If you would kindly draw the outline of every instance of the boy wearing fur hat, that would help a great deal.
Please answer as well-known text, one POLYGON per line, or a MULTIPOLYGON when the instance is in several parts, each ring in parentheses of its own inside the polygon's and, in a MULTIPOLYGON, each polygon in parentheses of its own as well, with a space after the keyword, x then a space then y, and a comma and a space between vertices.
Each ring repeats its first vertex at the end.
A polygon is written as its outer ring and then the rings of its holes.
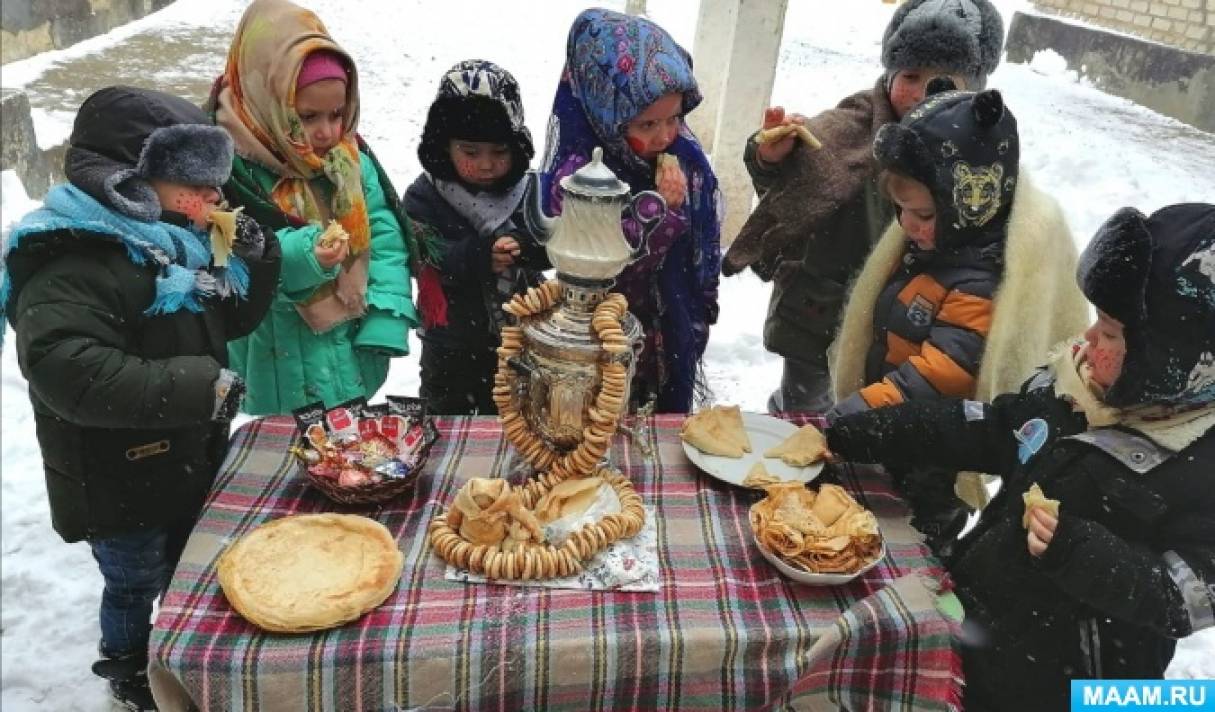
MULTIPOLYGON (((1015 390, 1053 346, 1084 328, 1089 310, 1073 278, 1078 255, 1058 202, 1035 187, 1020 169, 1017 122, 996 89, 977 93, 954 91, 936 92, 901 120, 881 128, 872 150, 881 171, 879 183, 895 206, 896 218, 874 248, 851 289, 830 363, 835 403, 827 418, 913 400, 962 397, 986 400, 1015 390)), ((891 472, 913 508, 914 522, 937 552, 951 541, 966 522, 966 507, 954 496, 951 479, 936 471, 891 472)), ((967 497, 976 508, 986 502, 985 489, 975 486, 976 495, 967 497)), ((949 80, 937 79, 928 91, 946 90, 949 80)))
POLYGON ((143 88, 109 87, 92 94, 80 107, 64 161, 68 183, 51 189, 42 208, 26 216, 13 230, 5 247, 5 272, 0 304, 17 335, 18 362, 29 388, 43 460, 53 527, 67 543, 87 539, 103 576, 100 655, 93 672, 109 680, 112 695, 132 709, 153 709, 145 675, 153 601, 163 592, 227 448, 228 422, 238 409, 244 385, 227 366, 226 341, 251 332, 268 309, 278 278, 280 251, 274 235, 243 215, 236 216, 236 238, 224 267, 217 266, 206 224, 232 168, 233 144, 225 130, 211 126, 206 114, 183 99, 143 88))
POLYGON ((769 411, 824 411, 832 405, 826 355, 838 322, 847 286, 894 215, 891 204, 877 187, 877 168, 870 151, 878 130, 887 123, 899 120, 924 97, 927 81, 936 76, 949 75, 960 89, 980 91, 1000 60, 1004 29, 999 13, 988 0, 909 0, 897 9, 884 33, 881 58, 885 71, 873 87, 844 99, 837 107, 807 119, 775 106, 764 113, 763 129, 791 123, 804 124, 823 144, 822 150, 795 149, 795 135, 763 146, 749 138, 744 157, 761 201, 723 258, 722 272, 726 277, 749 267, 762 279, 774 281, 764 330, 764 347, 785 358, 781 385, 769 400, 769 411))
POLYGON ((424 346, 421 358, 421 395, 426 398, 432 411, 447 414, 496 414, 491 392, 503 319, 502 303, 544 280, 540 272, 550 266, 540 241, 547 235, 547 223, 539 206, 538 182, 527 166, 534 153, 530 134, 525 125, 518 84, 509 72, 486 60, 467 60, 446 71, 428 115, 418 153, 424 171, 406 191, 403 206, 426 239, 424 273, 437 272, 441 290, 423 288, 419 300, 424 322, 419 334, 424 346))
POLYGON ((1099 314, 1082 339, 1062 350, 1017 393, 1000 396, 990 403, 956 400, 919 401, 838 418, 826 432, 830 449, 843 459, 899 466, 973 468, 1002 475, 1005 485, 946 563, 966 612, 961 642, 965 674, 965 710, 1067 710, 1070 679, 1162 677, 1178 639, 1215 624, 1215 491, 1208 485, 1215 454, 1215 204, 1184 204, 1167 207, 1147 217, 1130 207, 1117 212, 1098 232, 1080 259, 1078 283, 1099 314), (1053 510, 1042 499, 1022 496, 1036 485, 1058 507, 1053 510))

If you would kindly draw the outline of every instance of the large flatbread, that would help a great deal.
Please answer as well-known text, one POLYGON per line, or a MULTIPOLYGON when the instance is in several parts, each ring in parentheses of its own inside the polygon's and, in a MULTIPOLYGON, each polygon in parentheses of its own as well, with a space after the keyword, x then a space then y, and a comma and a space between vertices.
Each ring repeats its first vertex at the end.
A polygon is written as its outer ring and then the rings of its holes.
POLYGON ((389 531, 379 522, 357 515, 327 513, 289 516, 264 524, 229 546, 219 558, 218 575, 222 590, 234 609, 253 624, 268 631, 291 633, 327 629, 354 620, 381 604, 397 586, 404 559, 389 531))
POLYGON ((823 458, 827 451, 826 438, 815 426, 808 424, 803 426, 781 443, 765 452, 763 457, 778 457, 787 465, 799 467, 806 466, 823 458))
POLYGON ((739 405, 728 406, 720 405, 703 410, 688 417, 681 426, 681 438, 697 449, 707 454, 735 458, 740 458, 752 449, 749 437, 744 426, 739 405))

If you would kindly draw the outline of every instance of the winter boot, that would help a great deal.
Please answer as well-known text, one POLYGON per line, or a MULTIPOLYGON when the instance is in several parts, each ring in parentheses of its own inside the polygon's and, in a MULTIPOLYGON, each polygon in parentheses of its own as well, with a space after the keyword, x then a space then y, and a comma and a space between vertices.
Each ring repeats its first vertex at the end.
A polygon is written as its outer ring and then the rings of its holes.
POLYGON ((93 673, 109 681, 110 695, 127 709, 136 712, 156 710, 149 686, 147 675, 147 655, 142 653, 132 653, 114 656, 101 651, 102 658, 94 663, 92 667, 93 673))

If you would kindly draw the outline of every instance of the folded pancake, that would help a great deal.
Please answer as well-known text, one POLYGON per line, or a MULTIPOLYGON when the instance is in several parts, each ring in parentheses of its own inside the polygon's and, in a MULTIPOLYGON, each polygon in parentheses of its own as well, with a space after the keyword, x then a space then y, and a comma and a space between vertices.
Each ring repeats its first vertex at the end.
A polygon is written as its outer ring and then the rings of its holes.
POLYGON ((742 482, 742 486, 754 488, 761 488, 782 482, 781 478, 768 472, 762 461, 757 461, 750 469, 742 482))
POLYGON ((216 267, 226 267, 236 235, 236 217, 245 207, 240 206, 233 210, 215 209, 208 213, 207 220, 211 223, 210 238, 214 263, 216 267))
POLYGON ((603 480, 601 476, 582 478, 572 478, 564 480, 543 495, 533 508, 537 518, 543 525, 570 515, 574 516, 586 511, 594 503, 603 480))
POLYGON ((396 589, 404 559, 391 533, 381 524, 364 516, 328 513, 289 516, 261 525, 228 547, 218 561, 218 577, 222 590, 233 608, 250 622, 268 631, 293 633, 327 629, 354 620, 380 604, 396 589))
POLYGON ((697 449, 707 454, 726 457, 739 458, 745 453, 751 451, 751 443, 744 426, 739 406, 714 406, 689 416, 681 426, 681 438, 697 449))
POLYGON ((826 438, 815 426, 808 424, 803 426, 781 443, 765 452, 764 457, 780 458, 787 465, 798 467, 806 466, 823 458, 827 451, 826 438))
POLYGON ((843 488, 832 484, 823 484, 819 489, 811 510, 824 524, 829 527, 836 523, 844 514, 855 508, 859 510, 859 506, 843 488))
POLYGON ((857 571, 881 553, 881 540, 875 515, 861 507, 845 490, 835 485, 823 484, 816 493, 793 481, 766 487, 767 497, 751 507, 750 521, 757 540, 762 546, 791 564, 813 573, 849 573, 857 571))
POLYGON ((448 516, 448 523, 459 532, 462 537, 474 544, 497 545, 506 537, 511 516, 506 505, 491 510, 494 504, 503 500, 510 493, 510 487, 506 480, 498 478, 472 478, 458 491, 448 516))
POLYGON ((800 124, 790 123, 762 130, 756 135, 756 143, 763 144, 778 141, 792 134, 796 134, 799 139, 812 149, 817 150, 822 148, 821 142, 805 126, 800 124))
POLYGON ((1031 512, 1034 507, 1039 507, 1045 510, 1053 516, 1057 518, 1059 515, 1060 501, 1047 498, 1037 483, 1035 483, 1022 495, 1025 509, 1022 519, 1023 528, 1029 528, 1031 512))

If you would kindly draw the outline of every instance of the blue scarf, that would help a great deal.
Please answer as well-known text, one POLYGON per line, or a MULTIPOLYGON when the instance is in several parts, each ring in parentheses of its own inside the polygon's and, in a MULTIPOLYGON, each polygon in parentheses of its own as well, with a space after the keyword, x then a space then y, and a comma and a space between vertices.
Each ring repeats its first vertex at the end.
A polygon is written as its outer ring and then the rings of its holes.
MULTIPOLYGON (((13 229, 4 248, 5 262, 26 236, 60 230, 75 230, 81 235, 112 236, 123 244, 131 261, 136 265, 156 264, 160 272, 156 279, 156 297, 145 311, 145 315, 168 314, 184 309, 193 312, 203 312, 206 298, 234 296, 244 299, 249 287, 249 269, 241 258, 230 254, 227 268, 212 268, 210 239, 206 233, 162 222, 143 222, 123 215, 107 207, 72 184, 54 186, 47 194, 43 207, 28 214, 13 229)), ((6 310, 12 286, 6 269, 0 287, 0 315, 6 310)))
MULTIPOLYGON (((552 186, 561 167, 574 155, 589 159, 594 146, 603 146, 605 164, 636 193, 655 188, 655 168, 632 151, 625 139, 625 125, 665 94, 681 93, 684 115, 696 107, 702 99, 692 72, 690 56, 662 28, 646 20, 605 10, 587 10, 580 14, 571 27, 567 47, 567 63, 554 100, 541 178, 545 212, 551 215, 552 186)), ((699 142, 685 124, 667 152, 677 157, 688 180, 689 239, 677 239, 655 278, 662 312, 661 318, 664 381, 659 394, 659 410, 688 410, 695 386, 697 365, 707 345, 708 326, 716 321, 717 303, 707 303, 702 295, 717 288, 721 261, 720 232, 721 203, 717 180, 699 142)))

